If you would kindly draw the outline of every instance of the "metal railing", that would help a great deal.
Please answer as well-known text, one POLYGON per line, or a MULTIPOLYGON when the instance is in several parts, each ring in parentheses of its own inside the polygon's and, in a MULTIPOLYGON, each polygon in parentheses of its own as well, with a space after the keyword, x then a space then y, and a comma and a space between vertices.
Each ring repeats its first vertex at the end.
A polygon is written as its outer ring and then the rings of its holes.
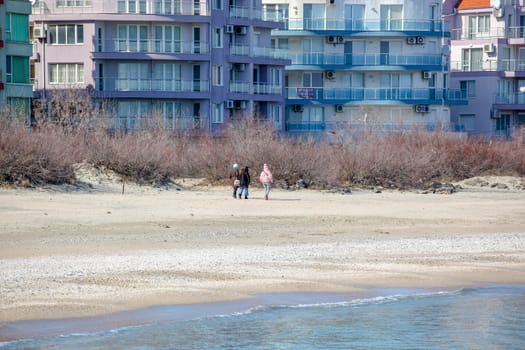
POLYGON ((268 95, 272 94, 281 95, 282 91, 282 86, 274 84, 261 82, 254 82, 256 83, 235 81, 230 83, 230 92, 235 93, 242 93, 255 94, 268 95))
POLYGON ((487 59, 485 60, 478 60, 470 62, 456 61, 451 62, 450 70, 460 72, 472 72, 495 71, 525 71, 525 59, 487 59))
MULTIPOLYGON (((353 20, 341 18, 284 18, 279 22, 284 22, 284 30, 331 30, 352 31, 395 32, 411 31, 430 32, 448 32, 448 25, 439 20, 435 21, 431 20, 390 20, 386 21, 376 20, 353 20)), ((278 19, 273 12, 269 15, 263 15, 263 20, 273 20, 278 19)))
POLYGON ((138 53, 164 53, 205 54, 209 53, 209 43, 202 41, 187 41, 173 40, 145 39, 132 41, 127 39, 119 39, 97 40, 95 38, 95 48, 96 52, 115 52, 138 53))
POLYGON ((497 28, 490 28, 489 30, 481 32, 477 32, 467 29, 455 29, 451 30, 451 40, 473 40, 484 39, 497 38, 501 38, 505 37, 506 30, 502 27, 497 28))
POLYGON ((432 65, 439 65, 446 64, 447 60, 441 55, 403 55, 381 54, 369 54, 363 55, 347 53, 348 54, 332 54, 321 52, 317 53, 292 53, 288 55, 292 62, 292 64, 313 65, 365 65, 373 66, 380 65, 403 65, 407 66, 432 65))
POLYGON ((525 93, 514 93, 512 94, 499 94, 495 96, 495 104, 521 104, 525 105, 525 93))
POLYGON ((459 101, 466 100, 466 96, 465 92, 460 90, 423 88, 419 89, 409 88, 335 88, 313 87, 288 87, 286 90, 286 98, 290 99, 319 100, 336 100, 359 101, 395 101, 399 100, 410 101, 428 100, 431 101, 439 100, 452 101, 459 101))
POLYGON ((123 78, 101 78, 96 80, 96 90, 101 91, 154 91, 177 92, 205 92, 209 91, 209 80, 183 80, 161 79, 145 79, 123 78))

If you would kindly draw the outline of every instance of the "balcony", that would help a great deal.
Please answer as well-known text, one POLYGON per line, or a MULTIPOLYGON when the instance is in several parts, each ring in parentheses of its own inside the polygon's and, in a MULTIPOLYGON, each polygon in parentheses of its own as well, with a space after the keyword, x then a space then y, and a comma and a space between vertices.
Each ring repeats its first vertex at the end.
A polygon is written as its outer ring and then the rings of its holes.
POLYGON ((160 79, 145 79, 123 78, 103 78, 96 81, 96 90, 101 91, 113 91, 130 92, 130 91, 141 92, 205 92, 209 91, 209 81, 205 80, 182 80, 160 79))
POLYGON ((496 72, 494 71, 503 72, 525 72, 525 59, 486 59, 488 60, 464 61, 455 61, 451 62, 451 71, 454 72, 496 72))
POLYGON ((519 106, 515 106, 520 109, 524 109, 525 105, 525 93, 515 93, 513 94, 500 94, 496 95, 495 100, 495 104, 500 105, 521 105, 519 106))
POLYGON ((164 40, 148 39, 140 40, 138 39, 133 41, 124 39, 111 39, 107 40, 95 40, 94 45, 97 53, 150 53, 173 54, 189 54, 193 55, 198 54, 209 54, 209 47, 208 42, 198 41, 188 41, 172 40, 168 41, 164 40))
POLYGON ((230 6, 230 17, 234 18, 255 19, 262 19, 262 15, 260 10, 254 9, 247 7, 230 6))
POLYGON ((303 100, 307 105, 309 100, 313 101, 326 100, 324 101, 353 102, 372 101, 381 102, 398 101, 398 102, 415 104, 419 103, 440 104, 443 100, 450 104, 455 102, 461 104, 466 103, 466 98, 465 93, 460 90, 454 90, 432 89, 424 88, 420 89, 404 88, 334 88, 312 87, 288 87, 286 90, 286 98, 290 100, 303 100))
POLYGON ((244 56, 256 58, 267 58, 283 60, 286 59, 289 55, 287 50, 270 48, 266 47, 257 47, 251 48, 247 45, 233 45, 229 47, 230 55, 237 56, 244 56))
POLYGON ((420 130, 433 131, 439 130, 450 131, 454 130, 455 126, 447 124, 439 123, 414 122, 406 123, 394 123, 389 121, 370 123, 360 122, 342 121, 331 123, 314 121, 312 122, 286 122, 286 130, 292 132, 299 132, 320 131, 329 130, 333 131, 338 130, 351 130, 355 132, 375 132, 382 133, 408 131, 420 130))
POLYGON ((283 86, 269 83, 257 82, 253 83, 249 82, 243 82, 235 81, 230 83, 230 92, 235 93, 257 94, 262 95, 281 95, 282 91, 282 87, 283 86))
POLYGON ((451 30, 451 40, 478 40, 498 38, 505 38, 505 28, 491 28, 490 30, 481 32, 477 32, 467 29, 457 29, 451 30))
MULTIPOLYGON (((447 24, 440 21, 424 20, 391 20, 387 21, 375 20, 352 20, 340 18, 331 19, 329 18, 290 18, 288 19, 283 19, 284 25, 284 30, 323 31, 354 32, 417 32, 434 33, 449 35, 447 24)), ((273 20, 272 15, 267 20, 273 20)))
POLYGON ((374 66, 387 65, 411 67, 419 68, 423 66, 425 67, 432 66, 436 69, 441 69, 443 63, 446 63, 441 55, 400 55, 378 54, 358 55, 349 53, 345 54, 310 53, 308 54, 288 54, 291 60, 293 65, 305 65, 328 66, 374 66))

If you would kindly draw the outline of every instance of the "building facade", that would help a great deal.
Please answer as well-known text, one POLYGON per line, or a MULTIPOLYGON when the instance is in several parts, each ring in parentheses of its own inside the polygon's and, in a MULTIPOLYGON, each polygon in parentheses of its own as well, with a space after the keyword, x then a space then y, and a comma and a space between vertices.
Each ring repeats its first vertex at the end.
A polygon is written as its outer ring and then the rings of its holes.
POLYGON ((243 0, 230 1, 220 0, 39 0, 34 2, 31 23, 35 46, 33 58, 36 97, 43 97, 59 89, 88 89, 99 100, 111 101, 115 109, 111 125, 118 129, 139 129, 145 118, 160 116, 165 127, 179 130, 216 131, 232 119, 254 114, 272 120, 279 130, 283 128, 284 98, 284 66, 288 61, 271 48, 271 30, 278 27, 280 23, 262 20, 261 1, 243 0))
POLYGON ((380 130, 392 130, 421 127, 431 130, 438 128, 450 129, 450 105, 465 103, 459 90, 453 91, 448 88, 448 48, 442 42, 451 35, 442 22, 442 3, 431 0, 263 0, 263 12, 266 18, 283 22, 285 27, 273 31, 273 47, 288 51, 292 64, 286 67, 286 130, 293 132, 332 131, 346 129, 376 128, 380 130))
POLYGON ((33 94, 30 78, 29 61, 32 54, 32 47, 30 43, 29 26, 29 16, 31 12, 31 5, 29 0, 0 0, 0 18, 2 18, 0 26, 0 112, 25 120, 29 122, 30 100, 33 94))
POLYGON ((461 89, 468 98, 468 106, 455 106, 452 110, 452 120, 470 134, 486 137, 500 136, 509 137, 519 128, 525 126, 525 1, 519 0, 445 0, 444 5, 446 16, 451 28, 451 85, 461 89))

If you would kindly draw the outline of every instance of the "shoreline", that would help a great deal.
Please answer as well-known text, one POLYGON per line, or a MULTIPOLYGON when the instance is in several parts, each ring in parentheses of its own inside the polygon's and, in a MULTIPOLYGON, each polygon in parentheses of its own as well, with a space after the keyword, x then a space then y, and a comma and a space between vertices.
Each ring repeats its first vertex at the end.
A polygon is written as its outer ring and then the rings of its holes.
POLYGON ((255 294, 318 292, 323 293, 353 293, 380 288, 458 288, 488 284, 525 284, 525 192, 490 189, 469 189, 450 195, 391 192, 377 193, 357 191, 350 195, 310 190, 292 191, 273 189, 269 201, 262 200, 262 188, 252 187, 250 200, 231 199, 229 188, 216 187, 177 191, 128 186, 123 196, 117 183, 111 190, 87 192, 66 192, 35 190, 0 190, 0 212, 3 228, 0 236, 0 329, 14 322, 53 318, 90 317, 165 305, 236 301, 240 302, 255 294))
MULTIPOLYGON (((416 296, 424 295, 428 296, 459 292, 464 289, 443 288, 439 289, 413 288, 377 288, 359 292, 322 293, 316 292, 286 293, 260 294, 250 295, 247 299, 207 303, 152 306, 139 309, 118 312, 110 314, 86 317, 19 321, 7 324, 0 328, 0 348, 21 341, 29 341, 49 338, 116 332, 134 327, 153 326, 166 323, 180 322, 205 318, 226 317, 245 314, 262 308, 273 307, 286 307, 347 304, 370 301, 383 297, 416 296)), ((517 288, 525 290, 525 284, 487 284, 474 286, 470 288, 517 288)))

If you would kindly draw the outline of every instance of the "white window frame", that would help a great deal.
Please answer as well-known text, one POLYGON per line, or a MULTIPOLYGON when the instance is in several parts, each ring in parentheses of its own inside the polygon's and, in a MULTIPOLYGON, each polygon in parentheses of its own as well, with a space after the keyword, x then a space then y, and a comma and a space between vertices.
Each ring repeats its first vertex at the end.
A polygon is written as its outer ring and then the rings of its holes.
POLYGON ((224 121, 224 103, 220 103, 216 104, 213 104, 212 119, 212 123, 218 124, 222 124, 224 121))
POLYGON ((466 95, 467 98, 471 99, 476 97, 476 81, 474 80, 461 80, 460 83, 460 89, 461 91, 465 91, 466 95))
POLYGON ((129 24, 119 24, 117 28, 118 38, 118 50, 121 52, 148 52, 149 36, 149 29, 147 25, 129 24), (136 38, 132 38, 132 31, 136 29, 136 38))
POLYGON ((50 45, 84 45, 84 26, 81 24, 60 24, 58 25, 49 25, 47 29, 47 33, 48 37, 47 43, 50 45), (65 30, 64 37, 66 42, 59 42, 59 34, 61 30, 65 30), (81 33, 81 42, 79 39, 79 33, 81 33), (70 42, 70 36, 74 36, 73 37, 70 42), (69 33, 72 28, 73 33, 69 33))
POLYGON ((155 47, 155 52, 168 53, 182 53, 181 30, 180 26, 168 25, 155 25, 153 29, 154 33, 155 47), (171 38, 166 34, 171 31, 171 38))
POLYGON ((118 0, 117 3, 117 12, 120 13, 126 13, 145 14, 149 13, 148 10, 148 1, 146 0, 118 0))
POLYGON ((223 28, 221 27, 215 27, 214 30, 214 43, 213 41, 214 48, 222 48, 223 46, 223 28))
POLYGON ((49 65, 49 84, 84 84, 84 63, 53 63, 49 65))
POLYGON ((223 66, 221 65, 213 65, 212 69, 213 79, 213 85, 216 86, 223 86, 223 80, 224 82, 223 75, 223 66))

